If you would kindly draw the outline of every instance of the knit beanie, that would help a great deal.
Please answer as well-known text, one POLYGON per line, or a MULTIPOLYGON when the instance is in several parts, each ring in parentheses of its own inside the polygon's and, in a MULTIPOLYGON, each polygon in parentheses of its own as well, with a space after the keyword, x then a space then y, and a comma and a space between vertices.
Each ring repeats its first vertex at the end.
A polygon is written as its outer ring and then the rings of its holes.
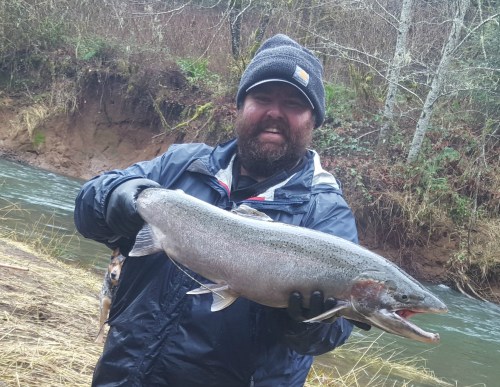
POLYGON ((313 108, 313 112, 315 116, 315 128, 319 127, 323 123, 325 114, 325 105, 324 88, 322 80, 322 66, 318 58, 309 50, 305 48, 284 34, 278 34, 265 41, 258 50, 241 77, 236 100, 238 109, 240 108, 248 91, 254 87, 267 82, 284 82, 292 85, 302 92, 313 108))

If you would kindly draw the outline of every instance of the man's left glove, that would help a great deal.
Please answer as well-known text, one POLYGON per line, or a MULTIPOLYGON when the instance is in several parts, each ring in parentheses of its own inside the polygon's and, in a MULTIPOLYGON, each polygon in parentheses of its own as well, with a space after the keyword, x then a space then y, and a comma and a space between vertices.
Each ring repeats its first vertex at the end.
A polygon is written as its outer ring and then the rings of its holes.
POLYGON ((144 220, 140 216, 137 211, 136 200, 139 193, 148 188, 161 187, 157 182, 144 178, 139 178, 126 181, 118 186, 111 192, 106 208, 106 212, 105 219, 108 226, 115 234, 129 238, 134 238, 144 224, 144 220))

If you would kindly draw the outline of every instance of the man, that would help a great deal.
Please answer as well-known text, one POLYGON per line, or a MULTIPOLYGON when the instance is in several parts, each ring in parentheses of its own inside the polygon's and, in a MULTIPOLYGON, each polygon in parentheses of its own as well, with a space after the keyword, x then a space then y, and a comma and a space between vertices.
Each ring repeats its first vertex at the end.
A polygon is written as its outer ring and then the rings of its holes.
MULTIPOLYGON (((143 189, 157 186, 178 189, 221 208, 229 210, 243 203, 267 214, 275 220, 327 232, 357 242, 355 222, 334 177, 321 168, 318 155, 306 148, 310 143, 313 129, 321 125, 324 119, 325 106, 321 64, 313 54, 285 35, 276 35, 263 44, 242 76, 237 96, 236 139, 213 148, 203 144, 174 145, 164 154, 154 160, 138 163, 124 170, 111 171, 95 178, 84 185, 76 201, 75 222, 79 231, 85 236, 128 252, 144 222, 136 212, 135 200, 143 189)), ((329 322, 310 324, 301 322, 330 308, 336 300, 324 300, 321 292, 313 292, 309 309, 302 308, 301 294, 293 292, 287 310, 266 307, 241 298, 228 308, 218 312, 210 312, 211 295, 192 296, 185 293, 200 286, 161 253, 139 258, 127 257, 109 319, 110 329, 105 347, 95 370, 93 382, 95 386, 266 386, 303 386, 314 356, 326 352, 344 343, 352 331, 352 323, 342 318, 329 322)))

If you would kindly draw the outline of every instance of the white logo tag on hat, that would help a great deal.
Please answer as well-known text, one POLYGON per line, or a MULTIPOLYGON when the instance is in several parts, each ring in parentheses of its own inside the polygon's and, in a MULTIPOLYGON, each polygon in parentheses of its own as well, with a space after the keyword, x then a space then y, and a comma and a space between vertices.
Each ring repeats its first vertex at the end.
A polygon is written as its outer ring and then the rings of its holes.
POLYGON ((309 82, 309 74, 303 69, 300 66, 296 65, 296 68, 294 73, 292 77, 304 86, 307 86, 309 82))

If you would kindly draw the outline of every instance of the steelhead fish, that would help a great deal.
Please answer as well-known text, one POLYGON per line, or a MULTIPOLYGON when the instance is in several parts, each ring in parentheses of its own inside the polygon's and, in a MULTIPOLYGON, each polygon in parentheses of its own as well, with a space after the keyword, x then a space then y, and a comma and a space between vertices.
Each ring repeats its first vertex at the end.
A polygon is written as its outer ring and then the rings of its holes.
POLYGON ((407 318, 418 313, 443 313, 447 311, 446 305, 414 279, 388 260, 356 244, 326 233, 273 221, 266 215, 247 206, 241 206, 234 212, 226 211, 177 190, 151 188, 143 191, 137 198, 137 210, 147 224, 139 233, 130 256, 144 256, 163 250, 171 259, 213 282, 191 291, 187 294, 213 293, 212 311, 219 311, 229 306, 240 296, 269 307, 286 308, 291 291, 299 291, 304 296, 304 306, 308 305, 311 291, 321 290, 326 298, 332 297, 339 301, 335 308, 307 321, 316 322, 335 316, 341 316, 375 326, 387 332, 419 341, 435 343, 439 341, 439 334, 427 332, 410 322, 407 318))

